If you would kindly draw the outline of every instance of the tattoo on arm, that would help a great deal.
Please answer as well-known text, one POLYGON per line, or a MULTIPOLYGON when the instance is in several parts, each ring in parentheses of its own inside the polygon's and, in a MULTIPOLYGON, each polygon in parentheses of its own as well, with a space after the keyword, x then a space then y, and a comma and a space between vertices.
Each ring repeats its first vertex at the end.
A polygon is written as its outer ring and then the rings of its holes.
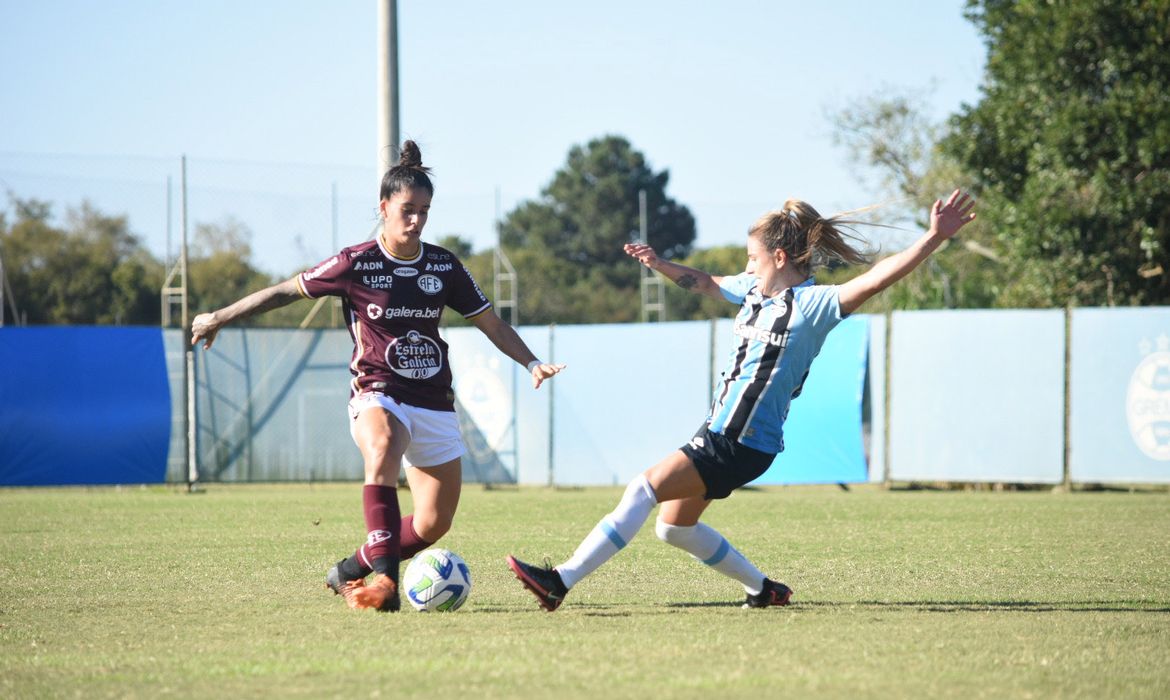
POLYGON ((300 299, 300 294, 297 289, 295 281, 288 280, 281 283, 249 295, 224 310, 228 319, 242 319, 277 308, 282 307, 300 299))
POLYGON ((698 279, 693 274, 687 273, 681 276, 675 281, 676 285, 685 290, 690 290, 698 284, 698 279))

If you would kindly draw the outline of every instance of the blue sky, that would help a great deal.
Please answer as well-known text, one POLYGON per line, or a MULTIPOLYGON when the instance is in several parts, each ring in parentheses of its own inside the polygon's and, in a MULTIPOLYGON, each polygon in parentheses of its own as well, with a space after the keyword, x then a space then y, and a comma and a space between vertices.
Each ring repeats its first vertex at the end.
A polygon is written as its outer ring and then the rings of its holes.
MULTIPOLYGON (((827 113, 882 89, 927 91, 932 117, 942 118, 977 99, 986 51, 958 0, 888 2, 598 1, 587 3, 399 0, 401 135, 419 142, 426 163, 435 169, 437 191, 427 236, 459 233, 480 249, 492 246, 497 203, 503 212, 540 194, 572 146, 606 134, 621 134, 645 155, 654 169, 671 171, 668 193, 696 215, 699 247, 741 242, 747 227, 759 214, 796 195, 829 212, 871 204, 877 196, 832 143, 827 113)), ((372 226, 377 194, 377 4, 375 0, 301 1, 42 0, 0 0, 0 188, 53 201, 59 213, 87 198, 105 213, 128 213, 132 227, 159 256, 167 246, 166 176, 177 186, 179 156, 188 155, 191 225, 236 217, 250 228, 258 265, 283 275, 333 252, 331 190, 339 192, 338 237, 341 245, 364 239, 372 226)), ((172 196, 171 247, 177 239, 178 201, 172 196)))

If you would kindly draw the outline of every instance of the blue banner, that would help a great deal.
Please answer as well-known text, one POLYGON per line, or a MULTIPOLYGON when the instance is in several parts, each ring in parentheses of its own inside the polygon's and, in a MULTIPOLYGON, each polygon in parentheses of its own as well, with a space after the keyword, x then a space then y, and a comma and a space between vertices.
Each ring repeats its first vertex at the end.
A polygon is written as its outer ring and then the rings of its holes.
POLYGON ((1170 483, 1170 307, 1148 307, 1141 308, 1074 309, 1071 320, 1070 413, 1070 477, 1075 482, 1104 483, 1170 483))
POLYGON ((801 394, 792 402, 784 430, 785 450, 777 456, 769 470, 753 483, 760 484, 839 483, 865 482, 868 477, 863 443, 862 420, 862 404, 868 347, 868 318, 856 316, 846 319, 830 332, 820 353, 813 363, 801 394))
POLYGON ((1064 392, 1064 311, 1045 310, 944 310, 893 312, 891 323, 889 393, 889 478, 898 481, 956 482, 1058 483, 1062 481, 1064 392))
POLYGON ((0 328, 0 486, 160 483, 164 481, 171 424, 170 392, 161 330, 145 328, 61 327, 0 328))

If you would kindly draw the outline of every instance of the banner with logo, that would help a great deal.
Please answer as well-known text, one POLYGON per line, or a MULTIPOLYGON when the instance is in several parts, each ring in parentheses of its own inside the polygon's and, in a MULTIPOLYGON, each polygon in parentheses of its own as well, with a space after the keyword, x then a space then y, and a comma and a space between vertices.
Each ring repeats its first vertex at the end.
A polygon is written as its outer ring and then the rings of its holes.
POLYGON ((75 327, 0 328, 0 486, 161 483, 165 478, 171 423, 171 403, 161 330, 146 328, 75 327))
MULTIPOLYGON (((443 337, 448 345, 453 384, 463 437, 468 451, 462 462, 465 481, 524 483, 546 483, 548 476, 548 401, 554 387, 548 382, 538 390, 533 390, 530 373, 499 351, 485 335, 473 327, 444 328, 443 337)), ((516 330, 531 351, 541 359, 548 360, 549 329, 545 327, 523 327, 516 330)))
POLYGON ((1075 309, 1071 318, 1070 415, 1070 477, 1076 483, 1170 483, 1170 307, 1075 309))

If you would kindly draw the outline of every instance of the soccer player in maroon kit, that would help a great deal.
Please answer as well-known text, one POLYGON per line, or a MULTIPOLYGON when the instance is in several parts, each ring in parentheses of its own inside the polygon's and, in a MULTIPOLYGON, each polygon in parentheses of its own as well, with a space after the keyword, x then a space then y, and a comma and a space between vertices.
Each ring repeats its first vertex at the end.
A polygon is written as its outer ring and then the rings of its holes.
POLYGON ((450 529, 461 490, 461 457, 465 452, 455 411, 447 346, 439 335, 439 320, 446 305, 470 320, 503 353, 528 369, 535 388, 565 367, 539 361, 511 326, 501 320, 466 268, 449 250, 421 241, 434 190, 416 143, 405 141, 399 164, 386 172, 381 185, 379 209, 384 223, 378 239, 349 247, 298 276, 248 296, 224 308, 194 317, 191 343, 210 347, 218 330, 229 323, 306 298, 341 296, 348 329, 354 341, 349 409, 351 433, 364 461, 363 505, 368 539, 353 555, 337 563, 326 575, 326 584, 352 607, 394 612, 401 606, 397 588, 400 562, 433 544, 450 529), (403 458, 414 507, 412 515, 401 518, 396 487, 403 458))

